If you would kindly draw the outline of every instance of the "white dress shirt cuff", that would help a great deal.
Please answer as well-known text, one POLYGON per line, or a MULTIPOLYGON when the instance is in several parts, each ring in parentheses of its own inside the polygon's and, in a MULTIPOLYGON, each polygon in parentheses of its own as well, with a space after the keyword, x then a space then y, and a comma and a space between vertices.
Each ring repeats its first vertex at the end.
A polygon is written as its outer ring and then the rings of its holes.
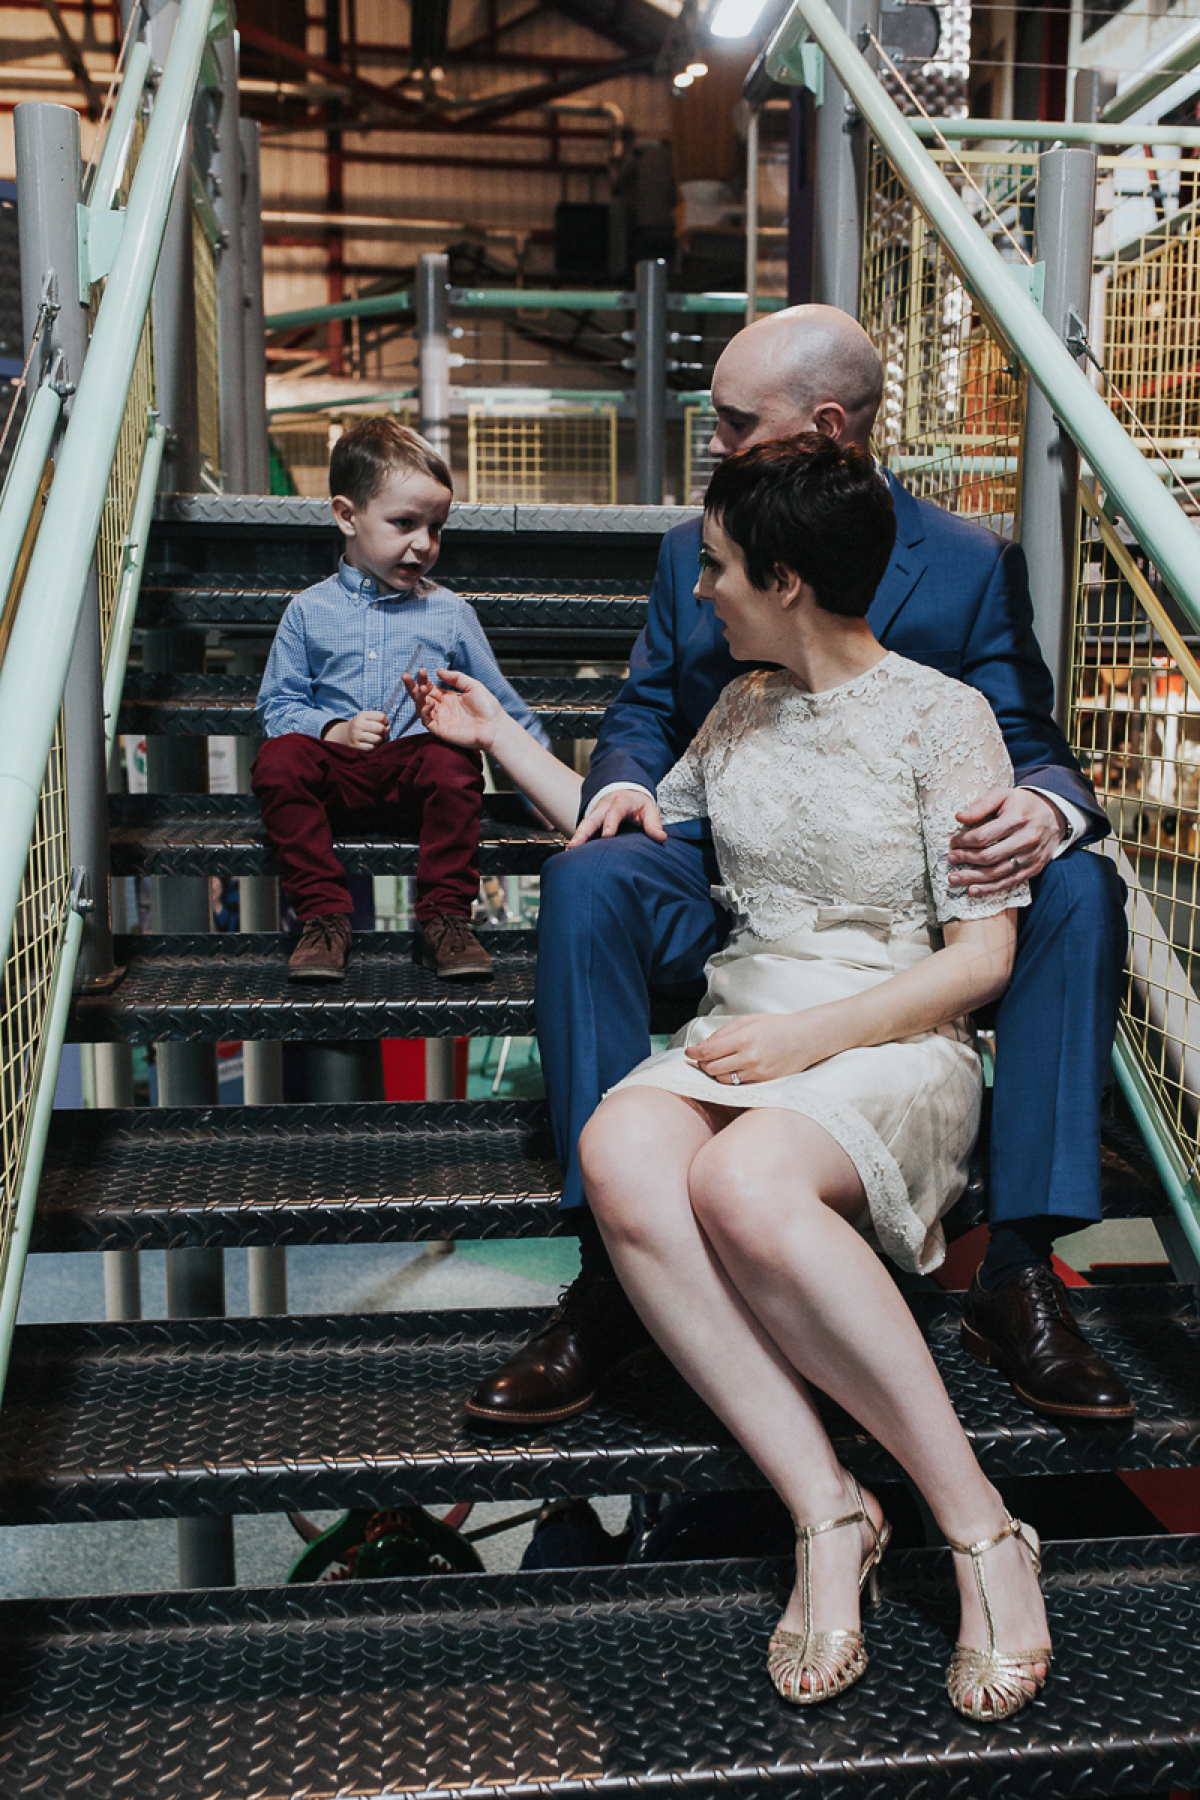
POLYGON ((602 799, 615 792, 628 791, 642 793, 652 800, 656 797, 649 788, 642 784, 630 782, 613 782, 600 789, 593 797, 589 803, 583 816, 588 817, 602 799))
POLYGON ((1090 821, 1082 809, 1053 792, 1032 784, 1026 784, 1030 791, 1038 793, 1057 809, 1066 822, 1066 833, 1050 859, 1054 861, 1088 831, 1090 821))

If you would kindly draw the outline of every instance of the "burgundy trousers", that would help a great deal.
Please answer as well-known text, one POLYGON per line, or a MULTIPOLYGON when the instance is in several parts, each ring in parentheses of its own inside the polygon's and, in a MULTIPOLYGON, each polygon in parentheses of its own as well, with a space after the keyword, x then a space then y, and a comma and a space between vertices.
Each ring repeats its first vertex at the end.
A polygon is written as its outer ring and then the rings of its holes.
POLYGON ((469 919, 479 886, 479 840, 483 785, 481 757, 423 734, 394 740, 364 752, 294 732, 266 741, 255 760, 250 781, 261 808, 268 839, 280 866, 285 891, 299 919, 352 912, 345 872, 334 851, 335 832, 418 833, 416 918, 422 923, 440 912, 469 919))

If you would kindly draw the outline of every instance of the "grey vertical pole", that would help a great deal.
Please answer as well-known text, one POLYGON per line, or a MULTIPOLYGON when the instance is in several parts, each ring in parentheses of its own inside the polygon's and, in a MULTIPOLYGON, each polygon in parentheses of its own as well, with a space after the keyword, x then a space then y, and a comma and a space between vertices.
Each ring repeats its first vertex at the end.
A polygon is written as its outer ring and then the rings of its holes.
POLYGON ((448 325, 448 257, 440 253, 424 253, 419 256, 416 289, 420 431, 435 451, 448 462, 450 455, 450 415, 448 325))
POLYGON ((215 41, 213 48, 221 74, 215 130, 212 139, 213 153, 209 172, 214 208, 222 235, 216 267, 219 419, 222 468, 225 491, 232 493, 249 492, 248 479, 242 204, 242 180, 237 78, 238 64, 236 40, 231 32, 215 41))
POLYGON ((758 108, 751 106, 748 113, 746 135, 746 261, 745 270, 746 302, 745 325, 754 324, 757 314, 757 295, 759 240, 759 127, 760 117, 758 108))
MULTIPOLYGON (((135 1249, 103 1252, 103 1272, 106 1320, 121 1321, 136 1319, 142 1316, 139 1254, 135 1249)), ((98 1109, 131 1108, 134 1103, 132 1046, 124 1043, 96 1044, 92 1047, 95 1085, 95 1103, 98 1109)), ((123 882, 111 883, 111 911, 114 932, 124 932, 128 926, 123 882)), ((120 791, 119 781, 115 778, 116 762, 115 756, 109 779, 109 791, 120 791)))
POLYGON ((636 503, 660 505, 663 497, 666 382, 667 267, 661 258, 639 261, 636 274, 636 503))
POLYGON ((1073 121, 1093 124, 1099 117, 1102 101, 1102 80, 1100 71, 1092 69, 1078 69, 1075 73, 1075 80, 1072 109, 1073 121))
MULTIPOLYGON (((1079 455, 1072 440, 1059 424, 1045 395, 1030 381, 1027 399, 1021 489, 1020 541, 1028 564, 1036 634, 1055 683, 1055 717, 1065 725, 1069 698, 1072 607, 1079 455)), ((1097 158, 1092 148, 1051 149, 1039 157, 1035 220, 1037 256, 1045 265, 1043 316, 1065 340, 1072 310, 1086 326, 1089 312, 1097 158)))
MULTIPOLYGON (((846 90, 825 61, 823 101, 817 110, 817 155, 813 293, 815 302, 832 305, 857 318, 859 305, 867 142, 865 128, 846 90)), ((836 19, 857 43, 864 28, 878 33, 881 0, 829 0, 836 19)))
POLYGON ((242 250, 246 449, 246 492, 264 494, 270 491, 268 424, 266 405, 266 373, 263 276, 263 236, 260 161, 260 124, 256 121, 240 120, 242 188, 242 250))
MULTIPOLYGON (((34 380, 57 354, 63 357, 62 378, 74 386, 79 382, 88 345, 87 312, 79 297, 78 221, 81 175, 79 119, 74 109, 43 102, 18 105, 14 117, 23 322, 26 344, 31 340, 46 277, 52 271, 59 312, 42 338, 40 367, 30 371, 34 380)), ((92 989, 111 986, 114 968, 108 885, 107 769, 104 742, 98 581, 93 561, 64 693, 64 747, 66 756, 70 853, 73 865, 85 872, 93 908, 86 913, 75 985, 92 989)), ((64 422, 70 419, 71 395, 64 405, 64 422)), ((52 452, 58 454, 61 432, 52 452)))
MULTIPOLYGON (((191 152, 190 135, 183 154, 166 225, 153 291, 153 316, 157 407, 168 436, 159 487, 166 492, 197 492, 200 487, 199 429, 197 389, 196 324, 192 238, 191 152)), ((179 14, 179 0, 164 0, 151 12, 145 35, 156 65, 164 67, 179 14)))

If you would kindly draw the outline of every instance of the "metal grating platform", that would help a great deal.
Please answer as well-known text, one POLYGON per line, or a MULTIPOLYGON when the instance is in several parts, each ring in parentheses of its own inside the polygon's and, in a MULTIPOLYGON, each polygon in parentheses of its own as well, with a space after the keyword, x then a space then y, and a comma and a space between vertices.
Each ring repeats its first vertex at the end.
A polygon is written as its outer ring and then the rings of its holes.
MULTIPOLYGON (((266 844, 258 802, 252 795, 114 795, 109 798, 111 865, 114 875, 194 876, 201 875, 251 876, 277 873, 277 865, 266 844)), ((528 824, 529 814, 515 796, 486 795, 480 842, 480 867, 482 875, 537 874, 548 856, 564 844, 563 836, 528 824)), ((349 873, 412 875, 416 872, 417 843, 368 834, 342 835, 335 840, 336 853, 349 873)))
POLYGON ((763 1672, 767 1641, 793 1575, 783 1562, 731 1562, 396 1581, 0 1605, 0 1650, 9 1674, 0 1703, 0 1779, 6 1791, 55 1800, 172 1796, 172 1800, 400 1795, 416 1800, 684 1793, 705 1800, 741 1794, 824 1800, 1072 1800, 1193 1786, 1200 1777, 1200 1702, 1194 1646, 1200 1627, 1200 1546, 1194 1538, 1047 1546, 1046 1595, 1056 1652, 1051 1681, 1031 1710, 1002 1725, 973 1726, 951 1711, 942 1682, 949 1651, 951 1576, 945 1552, 895 1553, 884 1565, 882 1604, 866 1618, 871 1663, 861 1683, 834 1703, 799 1712, 776 1699, 763 1672))
MULTIPOLYGON (((120 733, 164 736, 227 735, 262 736, 262 727, 254 706, 260 684, 257 676, 218 674, 150 675, 134 672, 126 677, 118 723, 120 733)), ((512 683, 553 738, 595 737, 607 706, 621 685, 621 678, 609 676, 578 679, 517 676, 512 683)))
MULTIPOLYGON (((67 1037, 81 1042, 279 1039, 338 1041, 399 1037, 532 1035, 533 1031, 534 932, 501 929, 477 933, 494 960, 493 979, 480 982, 444 981, 413 962, 414 933, 358 933, 345 979, 335 984, 301 984, 288 981, 287 959, 297 940, 282 934, 228 933, 117 936, 116 957, 126 974, 110 996, 78 999, 72 1008, 67 1037)), ((652 1029, 671 1030, 690 1015, 686 1003, 663 1003, 656 1008, 652 1029)))
POLYGON ((542 1101, 476 1101, 151 1109, 55 1112, 50 1129, 31 1247, 41 1252, 276 1244, 349 1243, 552 1235, 562 1228, 557 1210, 560 1177, 542 1101))
MULTIPOLYGON (((467 1427, 461 1402, 543 1319, 541 1311, 478 1311, 195 1320, 18 1328, 0 1432, 0 1523, 227 1512, 311 1510, 358 1505, 760 1486, 761 1478, 677 1377, 660 1361, 615 1383, 585 1416, 550 1429, 497 1433, 467 1427)), ((1200 1457, 1200 1317, 1190 1288, 1083 1290, 1076 1304, 1094 1342, 1121 1369, 1139 1408, 1134 1426, 1064 1430, 1027 1412, 999 1375, 965 1355, 958 1344, 959 1299, 926 1293, 909 1299, 983 1465, 994 1476, 1194 1465, 1200 1457)), ((834 1408, 829 1425, 846 1463, 868 1479, 895 1479, 898 1471, 883 1451, 834 1408)))

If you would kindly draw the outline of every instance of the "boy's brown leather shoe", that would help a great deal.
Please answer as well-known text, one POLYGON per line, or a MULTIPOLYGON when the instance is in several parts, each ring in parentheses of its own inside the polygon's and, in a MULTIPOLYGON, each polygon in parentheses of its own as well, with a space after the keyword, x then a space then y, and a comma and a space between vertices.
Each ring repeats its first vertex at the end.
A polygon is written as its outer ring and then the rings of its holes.
POLYGON ((327 915, 305 920, 301 937, 289 961, 289 981, 325 982, 341 980, 351 953, 352 933, 349 917, 345 915, 327 915))
POLYGON ((493 973, 492 960, 464 918, 439 913, 422 923, 421 961, 443 979, 462 980, 490 979, 493 973))

